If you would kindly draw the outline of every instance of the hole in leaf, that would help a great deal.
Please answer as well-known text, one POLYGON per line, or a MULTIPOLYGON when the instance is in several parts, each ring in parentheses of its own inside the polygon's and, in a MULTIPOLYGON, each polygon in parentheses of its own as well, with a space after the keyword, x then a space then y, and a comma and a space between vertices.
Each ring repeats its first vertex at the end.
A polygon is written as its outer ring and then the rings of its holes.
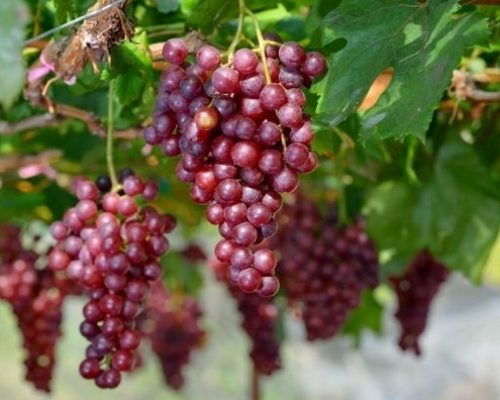
POLYGON ((378 101, 380 97, 387 89, 392 81, 394 70, 391 66, 376 77, 363 101, 359 107, 359 111, 366 111, 373 107, 378 101))

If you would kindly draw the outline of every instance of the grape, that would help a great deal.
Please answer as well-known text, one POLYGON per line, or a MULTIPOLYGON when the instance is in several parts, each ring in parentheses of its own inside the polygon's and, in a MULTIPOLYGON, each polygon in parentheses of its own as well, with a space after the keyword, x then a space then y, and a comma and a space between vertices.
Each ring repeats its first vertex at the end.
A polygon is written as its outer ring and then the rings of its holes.
POLYGON ((215 69, 219 65, 220 61, 220 54, 219 50, 212 46, 206 45, 200 48, 196 53, 196 57, 198 65, 204 70, 211 71, 215 69))
POLYGON ((260 96, 261 91, 264 87, 265 81, 264 77, 260 74, 254 75, 240 81, 240 90, 244 95, 252 98, 256 98, 260 96))
MULTIPOLYGON (((51 382, 56 360, 56 344, 61 335, 62 310, 64 298, 70 294, 78 294, 78 289, 67 280, 46 267, 40 268, 35 267, 36 263, 46 263, 46 255, 36 253, 24 247, 20 239, 21 231, 17 226, 3 225, 0 228, 0 253, 2 257, 0 268, 0 299, 4 300, 10 304, 23 339, 22 343, 26 352, 24 361, 25 371, 25 379, 33 384, 36 389, 46 392, 51 392, 51 382)), ((96 192, 87 186, 77 191, 79 197, 88 199, 94 196, 96 192)), ((51 231, 63 241, 66 236, 66 230, 59 224, 54 224, 51 231)), ((95 334, 86 326, 83 331, 89 336, 95 334)))
POLYGON ((324 58, 320 53, 316 52, 308 52, 301 68, 302 73, 311 77, 315 77, 323 74, 326 70, 326 62, 324 58))
MULTIPOLYGON (((354 225, 338 228, 334 213, 324 218, 315 203, 301 195, 296 198, 294 203, 285 207, 280 220, 280 231, 279 238, 273 238, 271 246, 279 249, 282 256, 277 269, 291 306, 300 308, 308 340, 327 339, 337 334, 352 310, 358 305, 364 288, 374 288, 378 283, 378 258, 372 242, 365 233, 362 221, 358 220, 354 225)), ((263 280, 260 294, 264 295, 278 284, 270 280, 263 280)))
POLYGON ((289 68, 293 68, 300 67, 306 56, 304 50, 301 46, 296 43, 292 42, 286 42, 280 46, 279 51, 279 59, 285 66, 289 68))
POLYGON ((234 68, 242 74, 244 75, 248 75, 252 74, 255 70, 259 62, 257 55, 252 51, 248 49, 243 48, 238 50, 237 50, 234 56, 234 68))
POLYGON ((188 54, 188 50, 184 42, 180 39, 173 38, 168 40, 165 44, 163 48, 163 52, 162 53, 164 58, 169 62, 173 64, 181 64, 185 59, 188 54))
MULTIPOLYGON (((153 286, 151 295, 148 299, 145 312, 141 316, 139 320, 139 328, 144 336, 150 341, 152 350, 160 361, 165 382, 176 391, 182 387, 184 380, 182 374, 183 368, 188 364, 192 351, 203 344, 206 333, 199 325, 199 321, 202 315, 197 299, 185 296, 180 300, 176 297, 172 296, 159 281, 153 286)), ((113 366, 120 371, 119 366, 126 369, 128 365, 130 351, 113 361, 113 366)))
POLYGON ((399 339, 399 347, 404 351, 413 351, 417 356, 421 355, 421 350, 419 342, 420 335, 424 332, 432 301, 437 294, 441 286, 449 276, 449 270, 442 264, 435 260, 431 254, 427 251, 423 251, 416 256, 402 276, 396 277, 391 277, 391 282, 396 292, 398 299, 398 308, 395 315, 401 327, 401 331, 399 339))
POLYGON ((215 70, 212 76, 212 82, 214 89, 221 93, 230 93, 237 92, 239 88, 239 76, 238 71, 232 69, 228 67, 220 67, 215 70))
POLYGON ((287 102, 287 95, 284 88, 280 84, 272 83, 265 86, 260 93, 260 100, 265 108, 269 110, 276 110, 278 109, 287 102))
MULTIPOLYGON (((299 174, 311 172, 317 165, 317 158, 310 148, 314 135, 310 121, 304 117, 303 109, 306 105, 306 98, 302 89, 311 83, 311 79, 324 73, 327 64, 318 52, 306 53, 302 47, 292 42, 281 44, 279 36, 267 32, 266 37, 277 43, 265 46, 265 57, 260 58, 253 49, 241 48, 225 59, 224 53, 209 45, 202 46, 196 53, 195 61, 187 57, 186 46, 175 40, 168 41, 164 49, 164 54, 172 64, 162 75, 151 127, 145 129, 144 136, 147 143, 160 146, 166 156, 181 156, 176 168, 176 177, 190 185, 190 196, 196 203, 208 205, 205 214, 208 221, 217 226, 219 233, 224 239, 215 248, 215 253, 223 262, 236 262, 228 270, 236 282, 242 270, 249 269, 243 276, 257 278, 240 280, 246 291, 252 290, 268 298, 280 288, 273 267, 264 263, 257 268, 253 265, 256 248, 263 240, 276 234, 278 226, 275 216, 282 206, 281 194, 297 190, 299 174), (265 74, 264 65, 270 74, 265 74)), ((123 216, 136 215, 134 210, 114 197, 105 201, 105 209, 114 213, 118 210, 123 216)), ((118 251, 120 244, 108 239, 103 245, 108 253, 118 251)), ((68 217, 76 227, 80 223, 72 215, 68 217)))
MULTIPOLYGON (((274 276, 266 276, 259 278, 256 270, 254 274, 251 269, 247 269, 243 268, 239 275, 245 277, 262 281, 261 287, 257 293, 244 293, 238 287, 231 285, 227 278, 230 273, 230 269, 229 264, 216 260, 211 260, 210 264, 216 273, 217 279, 224 282, 227 287, 229 292, 236 302, 242 318, 241 325, 251 340, 251 347, 250 356, 255 367, 260 374, 270 375, 281 368, 280 353, 279 343, 277 339, 278 317, 278 310, 272 298, 277 292, 279 288, 279 280, 274 276)), ((272 251, 268 250, 272 255, 272 251)))
POLYGON ((240 167, 245 168, 249 168, 255 165, 258 161, 259 149, 258 145, 256 143, 249 141, 240 141, 235 143, 231 149, 231 158, 234 164, 240 167))
MULTIPOLYGON (((89 291, 89 299, 83 309, 84 322, 80 326, 81 332, 91 343, 87 350, 87 356, 80 366, 80 374, 87 379, 93 379, 96 385, 103 388, 115 388, 121 383, 121 372, 131 371, 134 367, 135 353, 142 336, 134 328, 139 310, 147 297, 151 283, 159 279, 162 270, 157 259, 169 249, 169 243, 165 236, 175 227, 175 219, 167 214, 160 214, 152 207, 138 205, 156 198, 159 189, 151 182, 144 182, 129 169, 124 169, 118 174, 123 189, 118 193, 106 191, 89 181, 82 181, 77 184, 77 192, 82 198, 75 208, 67 212, 63 221, 54 223, 51 232, 57 243, 48 255, 48 266, 55 271, 66 271, 66 276, 89 291), (106 365, 96 364, 95 357, 110 360, 106 365), (81 219, 82 223, 77 223, 75 217, 81 219)), ((177 47, 170 49, 170 57, 177 57, 177 47)), ((190 167, 194 168, 196 162, 194 157, 190 167)))

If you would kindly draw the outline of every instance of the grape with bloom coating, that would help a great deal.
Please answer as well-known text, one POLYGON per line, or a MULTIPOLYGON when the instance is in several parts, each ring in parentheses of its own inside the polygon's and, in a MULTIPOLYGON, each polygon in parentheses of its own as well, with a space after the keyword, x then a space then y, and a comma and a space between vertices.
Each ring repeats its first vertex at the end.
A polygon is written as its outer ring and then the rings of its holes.
POLYGON ((205 44, 196 53, 196 61, 192 64, 186 57, 183 46, 176 40, 167 41, 164 50, 165 59, 175 64, 162 74, 152 125, 145 130, 144 137, 149 144, 160 146, 167 157, 181 155, 176 171, 177 178, 190 184, 190 196, 197 203, 207 205, 206 219, 217 227, 224 240, 215 248, 215 254, 223 261, 234 260, 237 264, 230 269, 233 282, 239 284, 242 290, 268 297, 275 295, 279 287, 274 267, 253 266, 253 256, 257 246, 265 239, 275 234, 277 229, 275 215, 281 207, 281 194, 293 192, 298 188, 299 175, 312 172, 317 164, 317 159, 310 147, 313 137, 310 120, 303 111, 307 101, 301 87, 326 71, 326 62, 318 52, 306 52, 298 43, 288 42, 279 46, 280 37, 271 33, 265 35, 277 44, 265 45, 265 58, 260 59, 256 49, 241 48, 223 60, 223 53, 214 47, 205 44))
MULTIPOLYGON (((119 181, 123 184, 120 191, 111 192, 107 180, 100 178, 96 184, 83 180, 76 185, 79 202, 76 207, 67 212, 67 218, 53 224, 51 231, 57 243, 48 256, 49 267, 55 271, 66 271, 67 276, 89 291, 89 300, 83 308, 84 321, 81 326, 81 332, 91 343, 80 366, 80 374, 87 379, 93 379, 99 388, 115 388, 121 383, 121 374, 134 368, 135 353, 142 337, 135 327, 135 321, 152 283, 160 277, 161 269, 158 258, 168 250, 169 244, 166 236, 175 226, 175 219, 167 214, 160 214, 153 207, 138 205, 156 198, 158 190, 152 182, 144 182, 128 168, 119 172, 119 181)), ((169 45, 169 57, 180 57, 182 46, 175 42, 169 45)))

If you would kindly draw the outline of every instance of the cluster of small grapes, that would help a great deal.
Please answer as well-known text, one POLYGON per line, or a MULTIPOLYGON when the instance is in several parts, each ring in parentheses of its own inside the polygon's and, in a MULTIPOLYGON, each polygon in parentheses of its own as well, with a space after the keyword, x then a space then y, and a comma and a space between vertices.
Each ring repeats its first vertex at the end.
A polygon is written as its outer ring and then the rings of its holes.
POLYGON ((187 261, 193 264, 203 261, 206 261, 207 258, 205 253, 202 248, 198 245, 191 242, 188 246, 183 249, 182 248, 181 254, 184 258, 187 261))
POLYGON ((26 357, 24 361, 26 372, 25 376, 26 380, 32 382, 37 389, 49 392, 55 363, 55 347, 58 339, 61 335, 62 307, 64 298, 72 292, 72 287, 67 280, 63 279, 47 268, 35 269, 35 263, 39 257, 34 252, 24 249, 20 240, 21 228, 14 226, 5 226, 0 229, 0 251, 3 257, 0 272, 0 298, 6 301, 10 304, 17 319, 19 329, 23 337, 23 346, 26 351, 26 357))
POLYGON ((255 367, 258 372, 265 375, 270 375, 277 370, 281 368, 280 349, 279 342, 277 338, 278 312, 277 306, 272 298, 264 298, 254 293, 245 293, 227 280, 230 265, 214 259, 210 261, 210 265, 214 272, 216 278, 226 284, 230 293, 237 303, 238 309, 242 316, 242 327, 249 337, 252 344, 250 356, 255 367))
POLYGON ((194 298, 183 295, 178 297, 168 292, 161 282, 156 282, 147 301, 147 307, 140 325, 141 331, 150 341, 152 349, 160 361, 164 377, 167 384, 174 389, 180 389, 185 381, 181 370, 189 363, 192 351, 203 344, 206 333, 199 324, 202 314, 198 301, 194 298))
POLYGON ((55 348, 58 340, 61 335, 62 309, 64 299, 67 295, 72 294, 72 285, 68 284, 67 280, 58 277, 54 272, 46 268, 36 271, 37 276, 36 283, 33 289, 33 297, 27 302, 17 302, 12 304, 13 310, 17 318, 19 328, 23 335, 23 345, 27 353, 24 363, 26 368, 26 379, 34 383, 37 389, 50 392, 50 386, 56 359, 55 348))
POLYGON ((275 234, 277 229, 275 216, 282 204, 281 193, 292 192, 297 189, 299 173, 310 173, 317 165, 316 155, 309 149, 313 134, 310 118, 303 116, 306 99, 301 87, 310 85, 311 79, 325 73, 326 61, 318 52, 306 53, 302 47, 292 42, 280 44, 277 35, 269 35, 261 60, 252 49, 243 48, 230 55, 226 64, 222 64, 222 56, 218 49, 208 45, 199 48, 193 62, 188 61, 188 48, 181 39, 172 39, 166 42, 163 51, 164 58, 172 65, 162 75, 152 126, 145 130, 145 140, 152 145, 159 145, 167 156, 182 155, 176 170, 179 179, 191 185, 190 194, 193 200, 201 204, 208 204, 206 215, 208 221, 218 226, 223 239, 216 245, 215 254, 218 259, 231 265, 231 279, 246 293, 256 292, 263 297, 273 297, 279 289, 279 282, 275 275, 276 259, 273 253, 264 249, 254 253, 252 246, 275 234))
POLYGON ((421 354, 419 342, 419 338, 425 329, 432 301, 437 294, 441 285, 445 282, 449 274, 449 270, 442 264, 435 260, 429 252, 424 251, 417 255, 407 269, 403 276, 391 278, 391 282, 396 291, 398 299, 398 308, 395 315, 401 326, 401 332, 399 340, 399 347, 404 351, 408 350, 413 352, 417 355, 421 354))
POLYGON ((57 243, 49 255, 49 267, 55 271, 65 271, 68 278, 77 282, 88 291, 89 300, 83 308, 84 321, 80 327, 81 334, 91 342, 86 351, 86 357, 80 366, 80 374, 87 379, 94 379, 97 386, 104 388, 113 388, 119 385, 122 372, 133 369, 134 353, 140 344, 141 334, 135 327, 136 318, 152 283, 162 275, 159 259, 170 247, 166 235, 176 226, 173 216, 160 214, 152 207, 138 204, 153 200, 157 193, 157 188, 152 182, 145 183, 127 170, 121 176, 122 190, 112 192, 109 178, 98 179, 97 184, 87 180, 78 181, 75 188, 79 203, 65 213, 63 220, 54 223, 51 227, 51 233, 57 243))
POLYGON ((327 339, 337 334, 351 311, 359 304, 362 290, 368 287, 375 287, 378 283, 378 258, 372 242, 365 233, 362 221, 358 220, 354 225, 339 229, 335 215, 323 218, 315 202, 299 195, 295 202, 284 209, 280 226, 281 232, 279 237, 274 241, 281 254, 280 269, 280 276, 291 306, 299 311, 303 319, 308 340, 327 339))

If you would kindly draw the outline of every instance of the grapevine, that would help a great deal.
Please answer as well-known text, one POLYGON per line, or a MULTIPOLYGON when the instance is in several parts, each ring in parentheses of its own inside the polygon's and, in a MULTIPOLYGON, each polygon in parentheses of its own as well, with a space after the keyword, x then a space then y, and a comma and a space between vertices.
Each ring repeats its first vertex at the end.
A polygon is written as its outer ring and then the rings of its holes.
MULTIPOLYGON (((40 392, 62 393, 60 369, 70 371, 89 390, 121 388, 108 395, 141 397, 128 389, 151 371, 150 357, 161 370, 153 389, 176 390, 174 396, 241 397, 245 385, 250 400, 295 394, 283 390, 283 381, 307 399, 339 397, 325 384, 308 385, 309 379, 344 362, 323 349, 354 344, 341 352, 351 355, 376 347, 385 360, 389 354, 377 336, 397 334, 390 356, 398 369, 400 352, 433 353, 435 341, 423 344, 434 302, 442 296, 452 314, 461 305, 467 282, 486 285, 493 299, 499 282, 497 257, 500 244, 500 164, 498 130, 500 60, 497 0, 400 1, 244 0, 137 0, 49 1, 1 0, 0 9, 0 295, 2 327, 15 327, 20 349, 3 348, 4 360, 22 359, 21 374, 14 369, 0 378, 6 396, 11 397, 14 374, 40 392), (57 353, 76 335, 81 342, 70 348, 78 356, 57 353), (219 331, 235 328, 247 342, 232 341, 233 333, 219 331), (248 382, 243 386, 238 374, 245 369, 248 382), (464 279, 447 280, 453 270, 464 279)), ((365 381, 339 388, 343 397, 366 397, 365 381)), ((398 391, 409 385, 388 385, 377 379, 389 398, 407 398, 398 391)), ((419 357, 411 357, 412 369, 422 365, 419 357)), ((425 379, 433 387, 447 382, 425 379)), ((460 352, 450 352, 449 365, 460 352)), ((356 355, 356 366, 366 358, 356 355)))

